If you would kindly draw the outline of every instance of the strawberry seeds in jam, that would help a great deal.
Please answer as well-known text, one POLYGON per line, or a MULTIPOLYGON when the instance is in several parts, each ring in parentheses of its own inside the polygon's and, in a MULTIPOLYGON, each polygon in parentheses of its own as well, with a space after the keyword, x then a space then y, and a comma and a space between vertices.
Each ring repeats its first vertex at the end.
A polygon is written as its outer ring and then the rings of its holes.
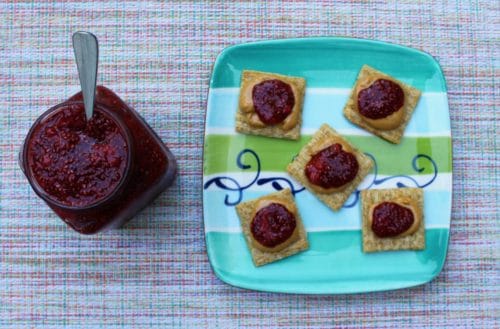
POLYGON ((296 227, 296 221, 295 216, 282 205, 278 203, 272 203, 267 206, 260 209, 256 214, 251 223, 251 231, 253 238, 262 245, 266 247, 272 248, 284 242, 291 237, 296 227))
POLYGON ((414 216, 411 210, 396 203, 392 202, 382 202, 373 209, 372 220, 372 230, 377 236, 382 238, 389 237, 393 237, 401 234, 408 230, 412 225, 414 221, 414 216))
POLYGON ((288 115, 290 115, 295 104, 295 99, 292 89, 289 84, 277 79, 270 80, 266 80, 254 86, 252 92, 252 98, 255 111, 262 122, 267 125, 274 125, 280 123, 285 120, 288 115))
POLYGON ((85 117, 83 104, 69 104, 60 108, 41 122, 35 128, 28 142, 27 153, 29 166, 32 173, 39 186, 50 196, 64 205, 84 207, 95 203, 105 198, 114 191, 124 176, 129 156, 128 146, 125 135, 112 117, 107 113, 96 107, 92 118, 88 122, 85 117))
POLYGON ((404 93, 401 87, 396 83, 392 81, 384 79, 380 79, 358 93, 358 109, 360 114, 370 119, 381 119, 386 117, 399 110, 404 105, 404 93))
POLYGON ((315 154, 307 164, 305 168, 305 175, 311 183, 326 189, 331 188, 337 188, 342 186, 353 180, 356 176, 359 168, 358 162, 356 158, 352 153, 343 151, 342 144, 336 143, 315 154))

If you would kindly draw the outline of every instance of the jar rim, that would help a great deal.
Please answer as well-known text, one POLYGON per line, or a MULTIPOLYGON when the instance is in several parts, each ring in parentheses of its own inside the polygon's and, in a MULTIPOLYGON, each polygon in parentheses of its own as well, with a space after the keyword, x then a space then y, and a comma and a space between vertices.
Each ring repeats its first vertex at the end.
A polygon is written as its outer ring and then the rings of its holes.
POLYGON ((87 211, 101 207, 115 198, 129 180, 130 176, 134 152, 133 148, 134 144, 130 130, 123 120, 115 113, 103 104, 95 102, 94 108, 99 110, 114 122, 119 128, 125 140, 127 147, 127 161, 121 177, 118 183, 106 196, 92 203, 81 206, 73 206, 62 202, 54 198, 39 185, 34 175, 28 160, 28 145, 36 127, 44 120, 55 114, 62 109, 74 105, 84 106, 83 101, 67 101, 54 106, 43 113, 37 118, 31 127, 25 139, 20 158, 21 166, 30 184, 35 192, 46 202, 62 210, 73 211, 87 211))

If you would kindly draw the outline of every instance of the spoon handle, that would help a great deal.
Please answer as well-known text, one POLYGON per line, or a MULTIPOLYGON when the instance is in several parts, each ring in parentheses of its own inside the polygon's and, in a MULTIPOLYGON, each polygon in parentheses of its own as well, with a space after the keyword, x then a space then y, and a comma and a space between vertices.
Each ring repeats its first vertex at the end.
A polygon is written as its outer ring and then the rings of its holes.
POLYGON ((86 117, 88 121, 92 117, 94 105, 97 73, 98 61, 98 42, 96 36, 88 32, 79 31, 74 33, 72 38, 74 51, 83 97, 85 108, 86 117))

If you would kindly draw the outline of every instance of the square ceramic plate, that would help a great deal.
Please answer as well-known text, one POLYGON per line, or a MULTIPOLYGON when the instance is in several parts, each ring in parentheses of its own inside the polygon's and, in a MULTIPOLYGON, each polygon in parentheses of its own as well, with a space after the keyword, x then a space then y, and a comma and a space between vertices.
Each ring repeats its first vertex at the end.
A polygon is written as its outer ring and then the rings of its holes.
POLYGON ((226 49, 218 56, 213 69, 208 98, 205 135, 203 193, 205 231, 208 256, 215 273, 220 279, 234 286, 265 291, 296 293, 316 293, 325 294, 366 292, 410 287, 428 282, 440 273, 446 257, 449 234, 452 188, 452 168, 450 124, 445 81, 438 63, 429 55, 420 51, 396 45, 366 40, 342 38, 314 38, 268 41, 234 46, 226 49), (323 122, 329 124, 374 160, 377 166, 339 212, 333 212, 285 173, 286 166, 323 122), (303 77, 308 81, 303 112, 302 137, 298 142, 238 134, 234 129, 241 73, 245 69, 249 69, 303 77), (359 189, 392 188, 404 186, 424 188, 426 249, 422 251, 400 251, 365 254, 362 250, 359 189), (308 251, 259 268, 254 266, 243 236, 235 209, 236 204, 288 187, 293 191, 308 234, 310 247, 308 251), (368 133, 347 121, 343 116, 342 111, 362 64, 367 64, 421 90, 422 96, 400 144, 394 145, 368 133))

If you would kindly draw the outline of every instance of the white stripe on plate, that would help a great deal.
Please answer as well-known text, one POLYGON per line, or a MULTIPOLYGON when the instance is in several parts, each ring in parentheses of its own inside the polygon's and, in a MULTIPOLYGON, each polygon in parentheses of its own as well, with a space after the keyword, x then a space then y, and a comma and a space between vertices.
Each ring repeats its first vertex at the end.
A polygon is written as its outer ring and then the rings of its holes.
MULTIPOLYGON (((307 233, 316 232, 325 232, 332 231, 330 232, 343 231, 361 231, 360 226, 351 226, 353 227, 346 226, 341 227, 322 227, 306 228, 307 233)), ((241 233, 242 231, 241 227, 211 227, 204 232, 206 233, 214 232, 219 233, 241 233)), ((449 226, 441 224, 433 224, 431 225, 425 224, 425 229, 449 229, 449 226)))
MULTIPOLYGON (((339 88, 317 87, 308 87, 306 90, 307 94, 316 95, 334 94, 341 95, 349 95, 351 91, 351 88, 339 88)), ((240 88, 236 87, 227 87, 223 88, 211 88, 209 92, 215 95, 224 95, 239 94, 240 88)), ((426 92, 423 94, 431 96, 446 94, 447 93, 441 92, 426 92)))
MULTIPOLYGON (((356 230, 361 228, 361 210, 359 204, 360 200, 353 195, 345 203, 351 205, 353 201, 357 203, 353 206, 345 208, 337 212, 333 211, 316 198, 314 195, 306 191, 296 195, 295 200, 300 211, 304 224, 308 231, 339 230, 356 230)), ((232 202, 238 202, 238 192, 233 191, 213 190, 203 192, 203 202, 205 229, 207 231, 229 230, 238 232, 240 229, 240 223, 234 205, 225 205, 225 201, 232 202)), ((448 228, 450 224, 451 196, 450 191, 434 191, 426 189, 424 196, 424 210, 425 224, 427 228, 448 228)), ((270 187, 268 191, 251 191, 245 190, 241 196, 243 201, 253 200, 275 190, 270 187)))
MULTIPOLYGON (((232 136, 241 134, 236 132, 234 128, 216 127, 206 127, 205 135, 228 135, 232 136)), ((411 132, 405 133, 405 137, 420 137, 424 138, 429 137, 450 137, 450 131, 436 131, 438 132, 419 133, 415 132, 411 132)), ((355 129, 335 129, 339 134, 347 136, 375 136, 365 130, 353 128, 355 129)), ((318 127, 316 128, 305 128, 301 129, 301 135, 307 135, 311 136, 320 128, 318 127)))
MULTIPOLYGON (((355 126, 343 116, 342 111, 351 89, 339 88, 307 88, 304 104, 303 133, 307 133, 316 130, 321 124, 326 123, 343 133, 351 130, 352 134, 363 135, 368 134, 362 129, 355 126)), ((406 129, 405 136, 450 136, 450 127, 447 94, 443 92, 424 92, 406 129)), ((206 127, 208 134, 214 128, 226 128, 233 133, 236 110, 238 106, 239 88, 216 88, 210 90, 208 98, 206 127)))

